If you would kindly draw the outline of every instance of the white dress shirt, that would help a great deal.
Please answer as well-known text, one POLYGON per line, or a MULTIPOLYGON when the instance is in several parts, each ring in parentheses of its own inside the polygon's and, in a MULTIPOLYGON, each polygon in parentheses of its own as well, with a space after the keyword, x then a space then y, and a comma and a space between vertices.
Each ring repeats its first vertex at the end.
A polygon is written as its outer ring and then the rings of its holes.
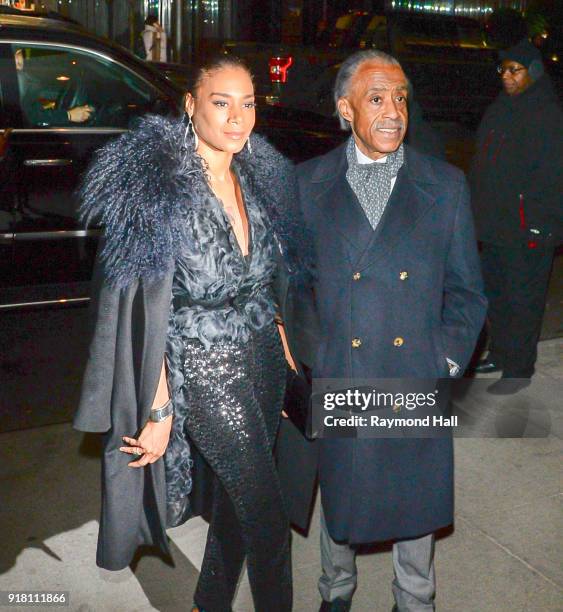
MULTIPOLYGON (((364 164, 379 163, 386 163, 387 157, 388 156, 384 156, 376 160, 372 159, 366 155, 361 151, 355 142, 355 147, 357 159, 358 163, 362 165, 364 164)), ((391 185, 390 194, 392 193, 396 180, 396 176, 391 178, 391 185)))

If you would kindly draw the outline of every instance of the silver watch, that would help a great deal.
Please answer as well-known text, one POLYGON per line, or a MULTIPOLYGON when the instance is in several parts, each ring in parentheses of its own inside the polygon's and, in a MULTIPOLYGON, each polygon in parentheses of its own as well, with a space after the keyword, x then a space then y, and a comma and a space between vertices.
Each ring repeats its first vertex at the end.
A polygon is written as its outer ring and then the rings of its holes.
POLYGON ((161 422, 173 414, 173 408, 172 401, 170 398, 163 406, 155 410, 151 410, 149 420, 153 422, 161 422))

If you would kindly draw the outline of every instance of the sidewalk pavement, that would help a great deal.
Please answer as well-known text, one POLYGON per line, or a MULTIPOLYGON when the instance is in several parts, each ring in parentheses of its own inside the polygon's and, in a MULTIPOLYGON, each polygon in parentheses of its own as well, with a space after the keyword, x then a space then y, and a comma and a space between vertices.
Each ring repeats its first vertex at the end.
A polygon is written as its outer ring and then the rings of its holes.
MULTIPOLYGON (((455 439, 456 463, 456 526, 440 536, 436 544, 437 610, 444 612, 563 612, 563 500, 562 477, 563 425, 563 338, 541 342, 537 370, 532 385, 513 398, 486 396, 491 408, 525 414, 525 423, 517 430, 528 438, 463 437, 455 439)), ((75 432, 65 424, 0 434, 0 523, 2 530, 0 553, 0 590, 24 591, 59 590, 70 592, 70 612, 142 612, 153 610, 172 612, 189 610, 205 544, 206 524, 198 518, 169 531, 176 567, 167 566, 159 557, 143 555, 132 567, 117 573, 96 568, 95 557, 99 504, 99 449, 96 437, 75 432)), ((379 546, 359 556, 359 586, 353 602, 353 612, 390 612, 393 603, 391 592, 392 568, 390 547, 379 546)), ((296 534, 293 539, 294 611, 315 612, 320 604, 316 586, 319 572, 318 505, 308 539, 296 534)), ((252 612, 249 583, 243 578, 234 609, 238 612, 252 612)), ((26 610, 58 609, 38 606, 22 607, 26 610)))

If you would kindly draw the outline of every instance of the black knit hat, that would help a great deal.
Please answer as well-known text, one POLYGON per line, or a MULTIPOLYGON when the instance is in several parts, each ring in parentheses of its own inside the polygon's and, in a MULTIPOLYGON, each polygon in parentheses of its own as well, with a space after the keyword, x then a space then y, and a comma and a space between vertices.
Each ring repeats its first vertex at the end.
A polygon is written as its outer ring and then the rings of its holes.
POLYGON ((529 42, 527 38, 524 38, 510 48, 500 51, 499 54, 501 61, 506 60, 510 60, 515 61, 528 68, 533 61, 538 60, 541 62, 542 58, 541 54, 537 48, 529 42))

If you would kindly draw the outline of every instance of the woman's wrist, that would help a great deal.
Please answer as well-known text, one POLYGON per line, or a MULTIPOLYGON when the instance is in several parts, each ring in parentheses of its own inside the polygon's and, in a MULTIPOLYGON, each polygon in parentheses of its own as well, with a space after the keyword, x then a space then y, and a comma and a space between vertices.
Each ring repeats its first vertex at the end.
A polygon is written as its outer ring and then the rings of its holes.
POLYGON ((172 402, 171 398, 167 399, 165 403, 164 403, 159 406, 153 406, 151 409, 151 411, 158 410, 160 410, 172 402))
POLYGON ((151 409, 149 420, 156 422, 160 422, 165 420, 173 414, 173 408, 172 401, 170 398, 165 404, 160 407, 151 409))

